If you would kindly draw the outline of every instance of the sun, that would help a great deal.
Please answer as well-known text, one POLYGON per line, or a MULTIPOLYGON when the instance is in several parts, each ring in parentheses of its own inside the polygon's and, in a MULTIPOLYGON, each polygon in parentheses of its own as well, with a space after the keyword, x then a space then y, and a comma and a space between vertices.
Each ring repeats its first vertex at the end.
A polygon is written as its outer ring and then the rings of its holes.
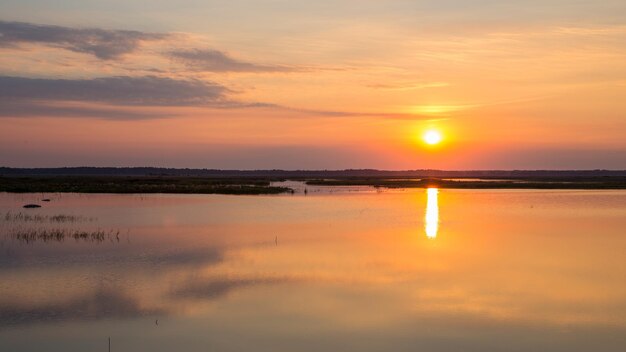
POLYGON ((439 144, 442 140, 443 138, 440 132, 435 130, 429 130, 424 133, 422 139, 423 137, 424 142, 429 145, 434 145, 439 144))

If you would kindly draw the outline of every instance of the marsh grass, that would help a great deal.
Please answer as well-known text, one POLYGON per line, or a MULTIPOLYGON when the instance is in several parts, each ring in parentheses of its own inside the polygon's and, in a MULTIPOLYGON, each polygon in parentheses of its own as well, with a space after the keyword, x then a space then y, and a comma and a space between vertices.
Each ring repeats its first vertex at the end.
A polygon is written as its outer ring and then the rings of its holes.
POLYGON ((108 240, 112 242, 119 242, 119 230, 86 229, 77 227, 86 222, 94 222, 96 218, 64 214, 50 215, 30 214, 22 212, 13 212, 9 211, 0 217, 0 232, 5 238, 28 244, 39 242, 62 242, 68 239, 77 241, 94 242, 100 243, 108 240))
POLYGON ((68 239, 73 239, 76 241, 99 242, 103 242, 107 240, 113 241, 114 239, 119 242, 119 230, 115 231, 111 230, 107 231, 101 230, 95 230, 91 231, 67 229, 16 229, 9 232, 7 237, 28 244, 40 241, 43 242, 62 242, 68 239))
POLYGON ((138 193, 142 194, 149 193, 205 194, 255 195, 288 193, 292 191, 290 188, 270 186, 270 179, 228 178, 221 179, 193 177, 158 177, 154 176, 136 177, 108 176, 68 176, 42 177, 0 177, 0 192, 25 193, 37 192, 48 193, 52 192, 63 193, 138 193))
POLYGON ((10 211, 5 213, 5 215, 1 218, 6 222, 32 222, 43 223, 47 222, 54 223, 68 223, 87 222, 91 222, 95 220, 95 218, 79 216, 63 214, 53 215, 49 215, 29 214, 21 212, 12 212, 10 211))

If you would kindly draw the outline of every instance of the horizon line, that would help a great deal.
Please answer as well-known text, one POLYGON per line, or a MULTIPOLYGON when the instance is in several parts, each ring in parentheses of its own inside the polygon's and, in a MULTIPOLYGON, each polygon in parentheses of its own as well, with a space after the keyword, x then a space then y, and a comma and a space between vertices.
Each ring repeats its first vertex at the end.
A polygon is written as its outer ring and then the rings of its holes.
POLYGON ((509 172, 538 171, 561 172, 585 172, 598 171, 621 172, 626 172, 626 169, 595 168, 575 169, 545 169, 541 168, 537 169, 435 169, 431 168, 415 169, 387 169, 365 168, 326 169, 292 169, 270 168, 243 169, 229 168, 225 169, 202 167, 176 167, 154 166, 75 166, 27 167, 0 166, 0 170, 40 170, 63 169, 153 169, 178 170, 224 171, 237 172, 271 171, 294 172, 339 172, 360 171, 383 172, 421 172, 425 171, 434 172, 509 172))

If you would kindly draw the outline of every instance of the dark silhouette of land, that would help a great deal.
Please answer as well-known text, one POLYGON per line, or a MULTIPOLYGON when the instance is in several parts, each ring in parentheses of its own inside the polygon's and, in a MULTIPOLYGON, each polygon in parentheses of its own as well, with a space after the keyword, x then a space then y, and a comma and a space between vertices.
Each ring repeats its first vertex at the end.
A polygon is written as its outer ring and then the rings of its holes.
POLYGON ((318 178, 342 178, 359 177, 382 178, 396 177, 407 178, 541 178, 572 177, 576 178, 585 177, 626 177, 626 170, 488 170, 469 170, 453 171, 428 169, 396 171, 368 169, 322 170, 231 170, 143 167, 73 167, 51 168, 16 168, 0 167, 0 176, 175 176, 221 178, 264 178, 287 179, 318 178))
POLYGON ((193 194, 274 194, 292 192, 291 188, 270 186, 270 180, 247 178, 201 178, 193 176, 120 176, 116 175, 108 176, 76 175, 69 176, 39 175, 32 175, 28 176, 0 176, 0 192, 26 193, 31 192, 61 192, 84 193, 160 193, 193 194))
POLYGON ((271 181, 292 180, 299 180, 311 185, 338 186, 355 185, 394 188, 425 188, 429 187, 450 188, 500 189, 504 188, 535 189, 626 189, 626 170, 475 170, 461 171, 427 170, 390 171, 366 169, 354 170, 232 170, 156 168, 147 167, 122 168, 77 167, 73 168, 0 168, 0 192, 66 192, 89 193, 188 193, 211 194, 275 194, 293 192, 291 188, 271 186, 271 181))
POLYGON ((587 177, 583 178, 569 177, 562 178, 552 177, 539 177, 533 178, 528 177, 524 178, 496 179, 485 178, 477 179, 473 178, 469 179, 458 178, 452 179, 439 178, 405 179, 362 178, 329 179, 305 181, 308 185, 329 186, 368 186, 390 188, 438 188, 471 189, 626 189, 626 177, 587 177))

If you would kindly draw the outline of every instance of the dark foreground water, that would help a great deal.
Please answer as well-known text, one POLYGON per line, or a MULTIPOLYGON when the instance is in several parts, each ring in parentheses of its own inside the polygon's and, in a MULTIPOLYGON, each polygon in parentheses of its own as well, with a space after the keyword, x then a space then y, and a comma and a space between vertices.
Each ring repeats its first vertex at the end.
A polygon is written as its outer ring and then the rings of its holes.
POLYGON ((626 351, 626 191, 431 190, 365 191, 361 188, 276 196, 164 195, 0 194, 0 351, 107 351, 110 336, 112 351, 569 351, 626 351), (39 209, 21 209, 22 204, 34 202, 44 205, 39 209))

